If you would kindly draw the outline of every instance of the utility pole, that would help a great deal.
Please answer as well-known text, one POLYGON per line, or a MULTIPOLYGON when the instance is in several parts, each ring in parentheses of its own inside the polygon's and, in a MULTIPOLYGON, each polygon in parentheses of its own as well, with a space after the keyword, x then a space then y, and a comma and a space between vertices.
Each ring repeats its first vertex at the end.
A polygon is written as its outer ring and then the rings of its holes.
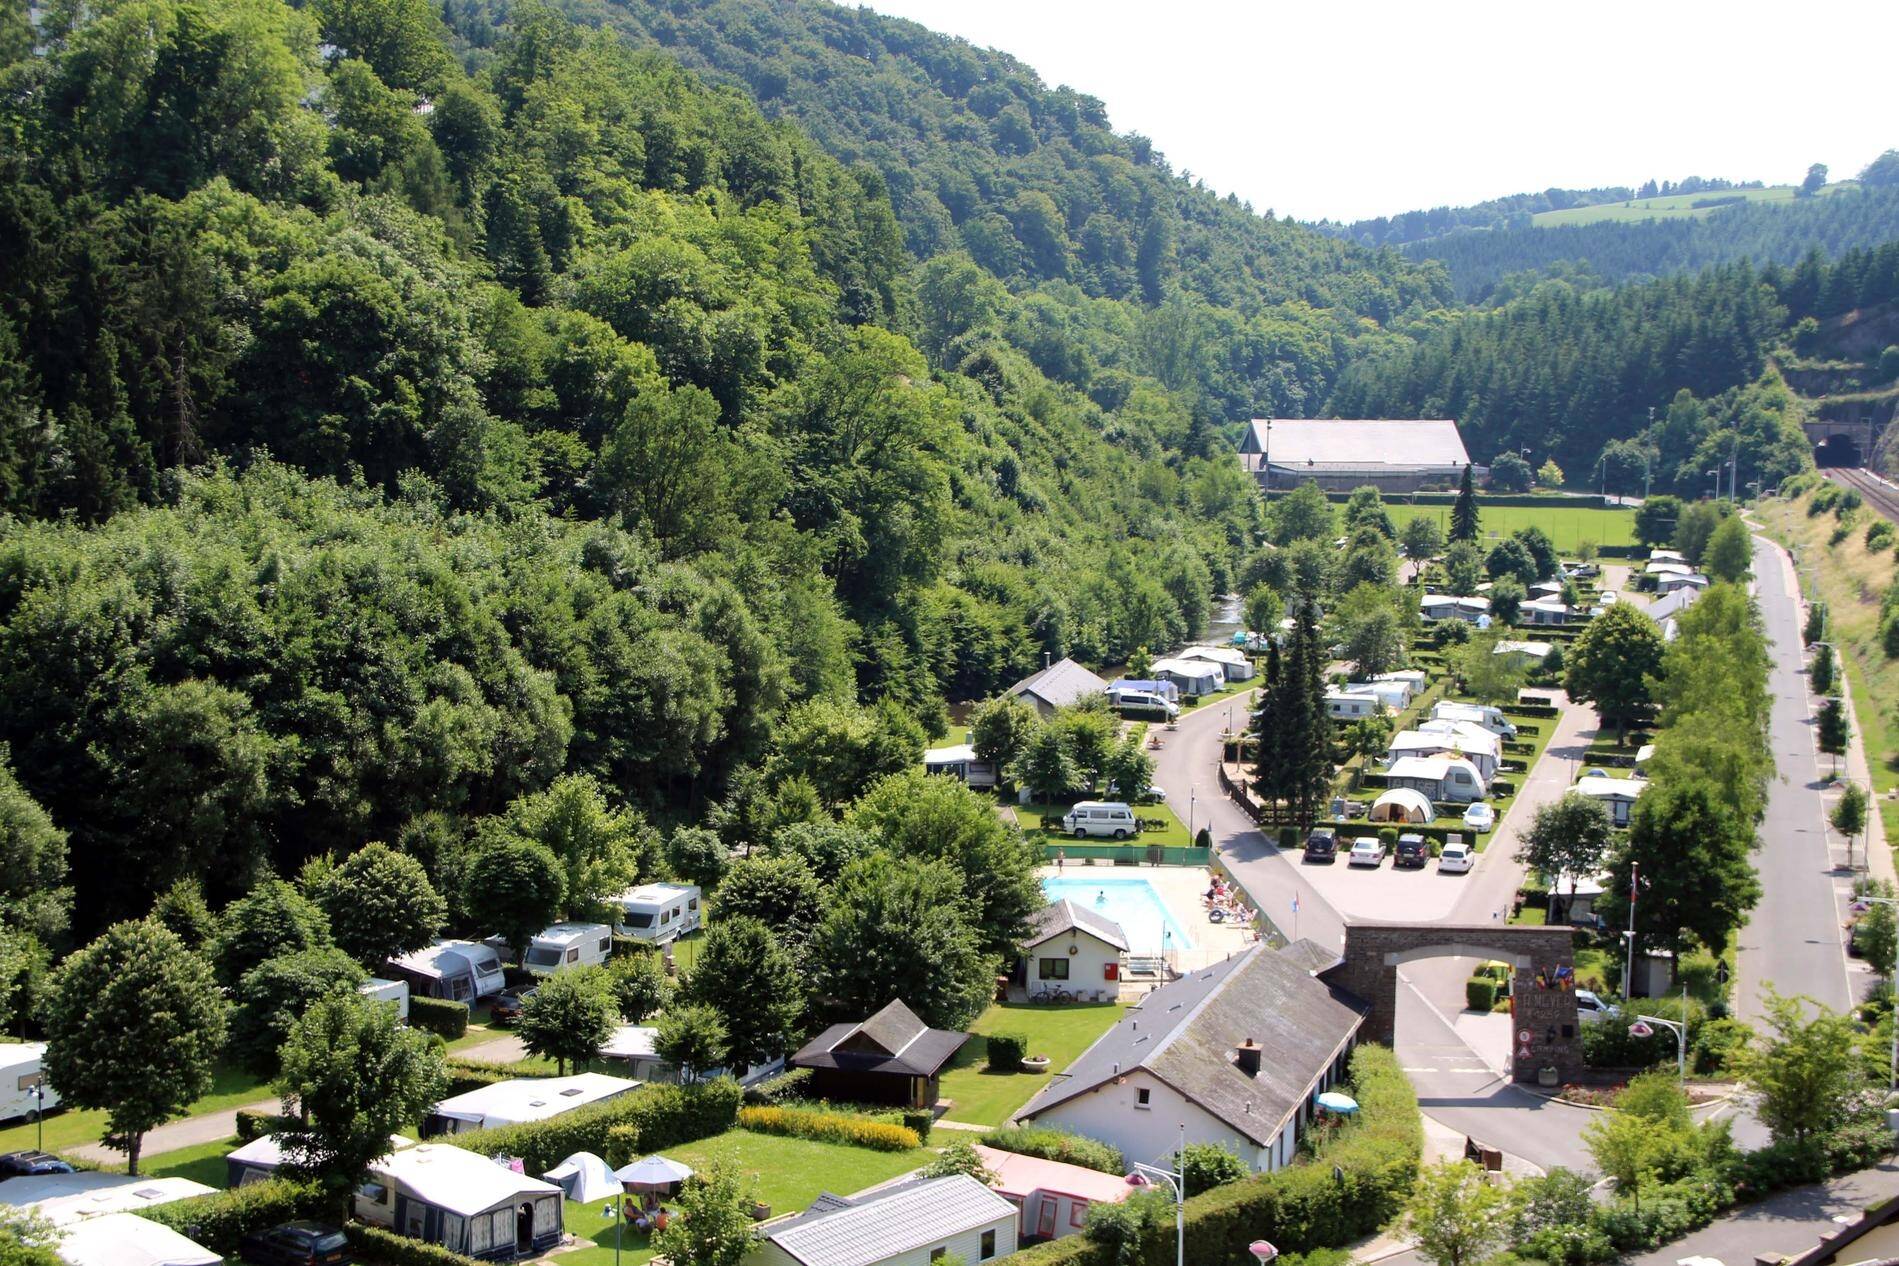
POLYGON ((1629 900, 1628 907, 1628 926, 1626 934, 1624 983, 1623 996, 1625 1002, 1631 997, 1633 956, 1636 943, 1635 934, 1635 915, 1639 885, 1639 862, 1632 862, 1631 867, 1629 900))

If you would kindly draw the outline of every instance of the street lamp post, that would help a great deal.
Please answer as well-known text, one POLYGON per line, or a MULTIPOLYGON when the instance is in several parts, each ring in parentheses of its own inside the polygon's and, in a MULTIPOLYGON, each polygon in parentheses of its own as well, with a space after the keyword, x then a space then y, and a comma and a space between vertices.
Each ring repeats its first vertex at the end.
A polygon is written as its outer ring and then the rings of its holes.
POLYGON ((1137 1174, 1149 1179, 1159 1179, 1165 1181, 1176 1198, 1176 1233, 1177 1245, 1176 1266, 1184 1266, 1184 1201, 1186 1197, 1184 1169, 1185 1129, 1183 1122, 1180 1126, 1180 1149, 1175 1156, 1181 1169, 1171 1170, 1137 1161, 1133 1167, 1137 1174))
POLYGON ((616 1228, 615 1243, 615 1266, 620 1266, 624 1219, 624 1214, 620 1206, 620 1197, 614 1196, 603 1209, 603 1217, 615 1221, 616 1228))
POLYGON ((1637 1016, 1636 1022, 1630 1026, 1629 1031, 1632 1036, 1645 1038, 1653 1034, 1653 1026, 1658 1025, 1668 1028, 1676 1037, 1678 1045, 1678 1080, 1685 1081, 1685 1051, 1686 1029, 1685 1024, 1650 1015, 1642 1014, 1637 1016))
POLYGON ((29 1095, 34 1099, 36 1106, 34 1112, 36 1127, 36 1150, 44 1152, 43 1122, 45 1093, 43 1083, 37 1082, 28 1089, 29 1095))

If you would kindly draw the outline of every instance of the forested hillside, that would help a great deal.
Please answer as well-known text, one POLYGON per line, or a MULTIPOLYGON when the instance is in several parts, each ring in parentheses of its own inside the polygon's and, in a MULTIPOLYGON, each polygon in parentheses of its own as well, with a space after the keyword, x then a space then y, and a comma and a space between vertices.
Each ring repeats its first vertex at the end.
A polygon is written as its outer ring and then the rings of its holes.
POLYGON ((240 892, 261 867, 385 837, 428 859, 451 856, 483 819, 573 774, 669 822, 763 812, 760 774, 791 750, 828 754, 819 805, 856 793, 869 772, 909 766, 947 699, 976 698, 1062 653, 1098 662, 1190 634, 1258 531, 1257 498, 1190 399, 1133 370, 1087 394, 1049 378, 1010 341, 1024 305, 964 257, 947 256, 916 280, 882 182, 669 61, 522 3, 468 74, 427 2, 123 0, 50 13, 40 53, 11 42, 0 112, 0 512, 0 739, 21 793, 49 806, 77 856, 78 925, 137 911, 179 874, 240 892))
POLYGON ((1648 471, 1656 489, 1692 496, 1707 486, 1705 473, 1738 448, 1740 485, 1754 479, 1769 487, 1807 464, 1808 445, 1798 427, 1799 409, 1789 391, 1768 373, 1771 353, 1801 344, 1804 321, 1899 301, 1899 241, 1872 251, 1851 251, 1829 266, 1812 251, 1794 269, 1755 270, 1745 262, 1651 282, 1605 289, 1547 280, 1495 311, 1472 314, 1413 340, 1396 338, 1350 367, 1328 407, 1337 416, 1448 416, 1457 417, 1474 452, 1493 453, 1529 448, 1537 461, 1550 457, 1580 482, 1606 482, 1612 491, 1641 492, 1648 471))
POLYGON ((1773 263, 1789 265, 1816 248, 1830 257, 1848 250, 1873 248, 1899 237, 1899 186, 1846 187, 1825 197, 1726 207, 1704 217, 1658 219, 1636 223, 1607 222, 1547 228, 1513 224, 1490 231, 1453 232, 1405 247, 1413 258, 1441 260, 1448 268, 1461 300, 1487 302, 1519 272, 1557 270, 1589 276, 1605 283, 1691 271, 1748 258, 1757 266, 1773 263))
MULTIPOLYGON (((1013 291, 1008 334, 1049 375, 1110 400, 1122 394, 1129 375, 1146 375, 1197 398, 1207 416, 1225 422, 1266 413, 1293 415, 1316 411, 1367 320, 1381 325, 1442 306, 1450 292, 1439 266, 1361 249, 1291 222, 1278 221, 1173 173, 1147 138, 1114 134, 1101 101, 1067 88, 1051 89, 1015 59, 936 34, 914 23, 816 0, 768 4, 758 0, 558 0, 576 20, 620 32, 720 81, 742 86, 770 117, 794 120, 838 159, 869 164, 882 178, 912 253, 926 260, 966 254, 1013 291)), ((449 0, 450 22, 471 41, 482 41, 495 18, 480 0, 449 0)))

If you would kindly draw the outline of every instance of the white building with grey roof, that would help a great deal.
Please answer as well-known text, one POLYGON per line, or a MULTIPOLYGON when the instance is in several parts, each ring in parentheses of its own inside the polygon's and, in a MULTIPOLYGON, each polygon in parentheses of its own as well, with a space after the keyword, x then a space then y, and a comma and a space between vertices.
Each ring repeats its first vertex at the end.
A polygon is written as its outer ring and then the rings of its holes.
MULTIPOLYGON (((1367 484, 1388 492, 1456 487, 1472 464, 1454 419, 1253 419, 1239 449, 1241 462, 1266 492, 1289 491, 1310 480, 1328 491, 1348 491, 1367 484)), ((1487 468, 1475 467, 1473 475, 1482 480, 1487 468)))
POLYGON ((1023 963, 1022 983, 1031 996, 1050 990, 1066 990, 1079 996, 1091 996, 1102 991, 1110 1001, 1119 994, 1122 960, 1129 948, 1125 932, 1117 922, 1081 905, 1065 899, 1052 902, 1029 917, 1029 932, 1020 945, 1023 963))
POLYGON ((951 1255, 972 1266, 1014 1253, 1017 1246, 1017 1207, 973 1177, 955 1176, 897 1182, 850 1197, 822 1193, 805 1212, 759 1226, 755 1245, 744 1258, 744 1266, 923 1266, 951 1255))
POLYGON ((1339 1080, 1363 1019, 1362 1004, 1314 975, 1309 953, 1290 954, 1256 944, 1229 959, 1186 976, 1152 992, 1017 1113, 1016 1120, 1065 1129, 1112 1144, 1131 1161, 1162 1163, 1179 1145, 1183 1126, 1187 1143, 1211 1143, 1232 1149, 1257 1171, 1275 1170, 1290 1163, 1313 1111, 1313 1098, 1339 1080))

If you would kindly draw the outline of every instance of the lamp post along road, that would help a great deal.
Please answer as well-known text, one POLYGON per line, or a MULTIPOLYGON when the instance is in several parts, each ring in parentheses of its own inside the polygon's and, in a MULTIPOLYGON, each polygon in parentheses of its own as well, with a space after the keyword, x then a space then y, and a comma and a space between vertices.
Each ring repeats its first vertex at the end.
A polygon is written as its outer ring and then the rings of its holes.
POLYGON ((1686 1028, 1685 1024, 1650 1015, 1643 1014, 1637 1016, 1636 1022, 1630 1026, 1629 1031, 1632 1036, 1645 1037, 1651 1036, 1656 1025, 1666 1027, 1676 1036, 1678 1047, 1678 1080, 1685 1081, 1685 1048, 1686 1028))
POLYGON ((1186 1197, 1184 1169, 1185 1129, 1183 1121, 1180 1126, 1180 1147, 1176 1155, 1176 1162, 1180 1167, 1177 1171, 1135 1161, 1133 1167, 1137 1174, 1145 1178, 1165 1181, 1175 1197, 1176 1209, 1176 1237, 1177 1243, 1176 1266, 1184 1266, 1184 1201, 1186 1197))

